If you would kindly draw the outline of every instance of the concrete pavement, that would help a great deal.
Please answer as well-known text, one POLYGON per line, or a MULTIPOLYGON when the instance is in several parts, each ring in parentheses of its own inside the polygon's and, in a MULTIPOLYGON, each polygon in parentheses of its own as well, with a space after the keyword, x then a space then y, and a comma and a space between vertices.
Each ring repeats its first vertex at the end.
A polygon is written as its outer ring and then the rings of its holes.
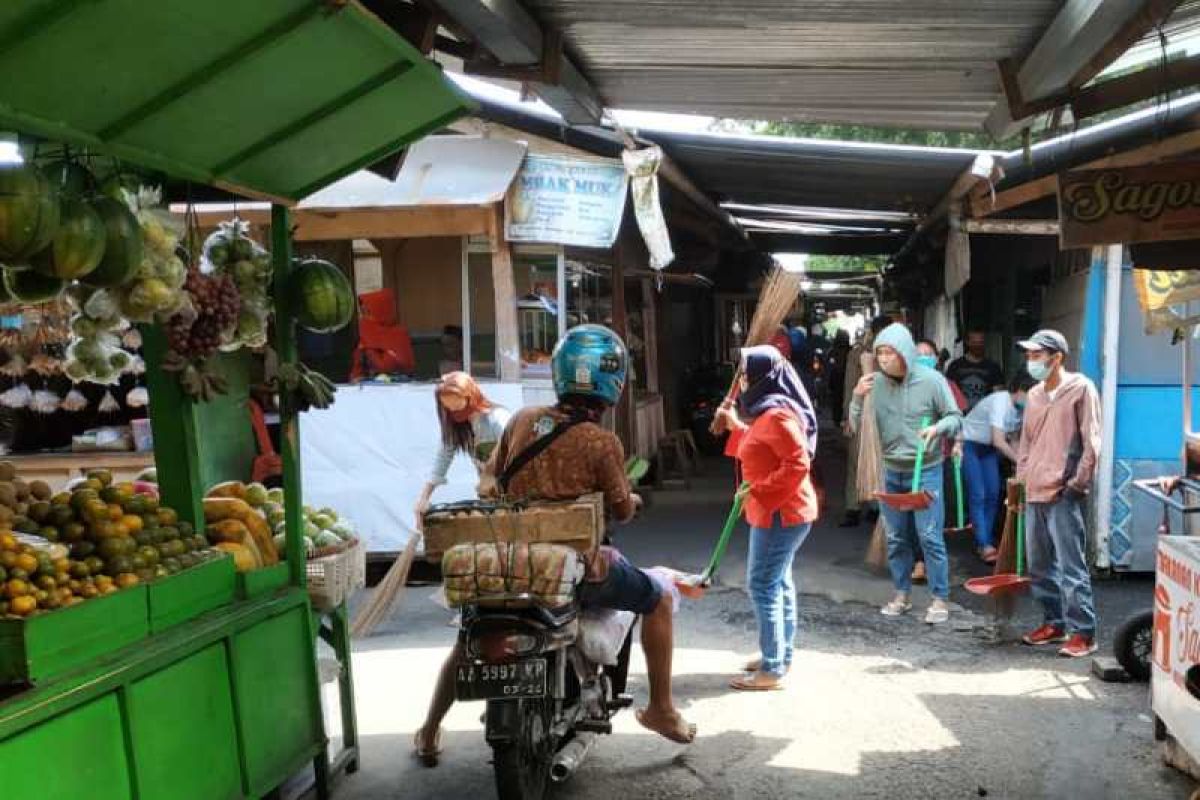
MULTIPOLYGON (((985 607, 962 592, 951 624, 933 628, 912 617, 892 621, 879 615, 876 606, 890 595, 890 584, 861 565, 869 529, 839 529, 836 505, 811 535, 798 559, 802 622, 797 660, 787 691, 746 696, 728 690, 727 681, 756 649, 755 621, 743 592, 744 532, 733 542, 718 588, 700 602, 687 603, 678 618, 675 692, 685 715, 700 726, 698 742, 684 748, 645 733, 627 712, 616 717, 614 735, 601 739, 573 781, 556 791, 559 798, 918 798, 1188 798, 1191 783, 1159 763, 1153 746, 1147 690, 1142 684, 1104 684, 1089 676, 1087 662, 1059 659, 1051 652, 992 642, 985 607)), ((422 769, 411 757, 411 735, 421 720, 434 673, 454 637, 447 612, 430 601, 431 588, 411 588, 404 607, 378 635, 357 645, 355 663, 363 753, 363 771, 340 784, 339 800, 366 798, 493 798, 490 755, 482 739, 479 704, 458 704, 447 719, 446 756, 437 770, 422 769)), ((620 534, 619 545, 640 566, 663 564, 693 570, 703 565, 726 512, 732 481, 726 466, 715 462, 689 492, 658 492, 643 518, 620 534)), ((1107 582, 1097 584, 1104 646, 1119 619, 1150 600, 1149 582, 1107 582)), ((829 432, 822 445, 823 466, 836 502, 840 460, 838 440, 829 432)), ((981 569, 965 542, 953 542, 955 585, 981 569)), ((639 704, 645 702, 644 664, 637 653, 632 681, 639 704)), ((1036 623, 1037 612, 1026 599, 1017 611, 1019 624, 1036 623)), ((928 601, 918 593, 918 611, 928 601)))

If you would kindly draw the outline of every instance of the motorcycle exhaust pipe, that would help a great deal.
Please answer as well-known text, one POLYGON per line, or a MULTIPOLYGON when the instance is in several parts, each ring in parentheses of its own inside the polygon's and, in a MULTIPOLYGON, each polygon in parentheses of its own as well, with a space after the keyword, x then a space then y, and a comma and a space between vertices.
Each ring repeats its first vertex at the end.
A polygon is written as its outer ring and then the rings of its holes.
POLYGON ((583 732, 578 734, 556 754, 551 765, 550 776, 552 781, 557 784, 567 781, 574 773, 586 757, 595 741, 597 734, 588 732, 583 732))

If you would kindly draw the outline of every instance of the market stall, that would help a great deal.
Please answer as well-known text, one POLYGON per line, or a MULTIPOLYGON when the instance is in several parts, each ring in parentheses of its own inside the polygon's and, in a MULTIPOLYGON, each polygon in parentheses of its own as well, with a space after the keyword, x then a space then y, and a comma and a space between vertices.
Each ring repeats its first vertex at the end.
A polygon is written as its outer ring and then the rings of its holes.
POLYGON ((8 3, 0 14, 3 59, 23 76, 0 86, 0 131, 15 131, 20 151, 0 163, 0 260, 6 308, 67 300, 73 313, 62 373, 78 384, 115 385, 130 363, 121 342, 132 322, 143 339, 156 472, 143 486, 94 465, 67 491, 34 476, 53 465, 14 461, 0 465, 0 750, 5 796, 132 798, 263 797, 310 764, 319 796, 328 796, 330 771, 358 765, 344 605, 314 590, 304 530, 312 526, 317 550, 338 536, 332 514, 303 512, 297 418, 300 407, 329 403, 328 388, 297 359, 296 326, 324 332, 344 325, 353 310, 352 293, 332 264, 292 260, 290 204, 463 113, 465 103, 418 52, 356 3, 297 0, 273 3, 30 3, 8 3), (253 450, 246 405, 250 380, 245 350, 265 344, 269 324, 278 356, 283 487, 276 495, 236 482, 253 450), (235 222, 219 238, 201 242, 194 226, 180 231, 156 203, 163 194, 185 201, 203 185, 272 201, 269 235, 253 242, 235 222), (338 651, 344 751, 330 764, 315 652, 319 635, 338 651))

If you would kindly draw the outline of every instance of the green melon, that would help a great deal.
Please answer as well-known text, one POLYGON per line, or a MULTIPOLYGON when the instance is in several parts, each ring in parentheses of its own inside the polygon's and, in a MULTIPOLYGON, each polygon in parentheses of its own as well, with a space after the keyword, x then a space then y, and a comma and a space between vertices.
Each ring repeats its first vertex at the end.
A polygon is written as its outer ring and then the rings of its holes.
POLYGON ((96 184, 95 178, 87 168, 78 162, 61 160, 48 164, 43 170, 51 184, 56 187, 62 197, 73 197, 78 198, 88 196, 94 193, 96 184))
POLYGON ((58 229, 60 221, 60 200, 58 192, 44 174, 37 167, 27 163, 2 163, 0 167, 0 259, 10 262, 22 261, 47 246, 58 229))
POLYGON ((102 259, 97 267, 80 280, 83 284, 96 287, 113 287, 121 285, 132 279, 138 270, 143 254, 143 241, 140 226, 137 219, 123 202, 107 197, 102 197, 91 204, 102 220, 106 231, 106 242, 102 259))
POLYGON ((60 278, 42 274, 31 269, 17 270, 9 268, 4 268, 2 278, 4 289, 16 301, 27 303, 40 303, 50 301, 59 295, 66 286, 66 281, 60 278))
POLYGON ((352 318, 354 310, 354 292, 345 274, 336 266, 326 261, 311 258, 299 261, 289 279, 294 312, 300 325, 308 330, 319 333, 334 332, 346 326, 352 318))
POLYGON ((48 276, 69 280, 80 278, 96 269, 104 255, 107 237, 107 232, 104 220, 88 203, 78 198, 67 197, 62 200, 61 221, 50 245, 30 258, 30 266, 36 271, 48 276))

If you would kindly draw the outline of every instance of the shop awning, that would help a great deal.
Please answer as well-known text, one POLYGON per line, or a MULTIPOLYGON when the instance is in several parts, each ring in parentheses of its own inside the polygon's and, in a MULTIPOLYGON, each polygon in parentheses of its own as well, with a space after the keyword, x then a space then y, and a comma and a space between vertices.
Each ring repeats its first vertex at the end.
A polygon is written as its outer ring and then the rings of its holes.
POLYGON ((165 171, 173 176, 271 200, 293 202, 358 169, 375 162, 466 112, 471 104, 416 49, 353 0, 207 0, 203 2, 119 0, 9 0, 0 6, 0 130, 17 130, 165 171))

